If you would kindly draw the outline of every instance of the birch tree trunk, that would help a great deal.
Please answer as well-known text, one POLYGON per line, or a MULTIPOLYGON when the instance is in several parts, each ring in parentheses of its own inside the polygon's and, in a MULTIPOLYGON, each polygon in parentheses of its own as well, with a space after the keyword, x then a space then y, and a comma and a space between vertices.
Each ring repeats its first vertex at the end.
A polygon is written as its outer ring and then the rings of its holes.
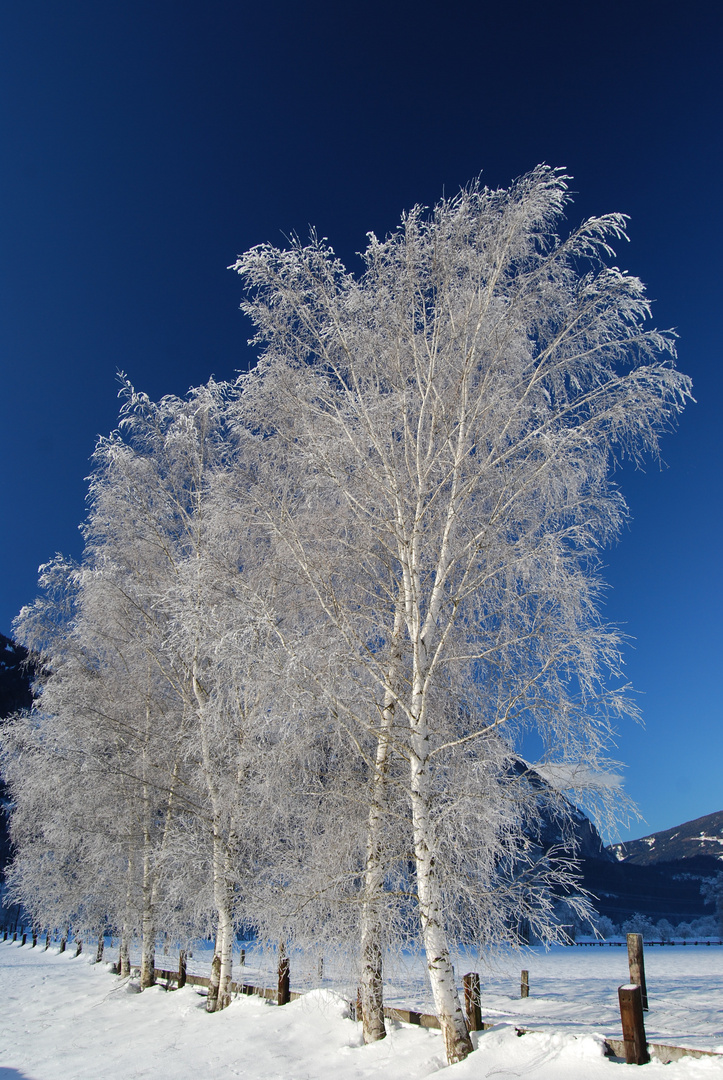
POLYGON ((126 904, 121 936, 119 964, 119 974, 126 979, 130 976, 130 959, 131 921, 132 879, 133 867, 132 852, 129 851, 127 863, 126 878, 126 904))
MULTIPOLYGON (((211 983, 207 1000, 207 1012, 217 1011, 229 1006, 231 998, 233 927, 228 902, 220 892, 214 894, 218 915, 218 921, 211 975, 211 983)), ((222 887, 226 886, 224 880, 222 887)))
POLYGON ((419 913, 431 987, 449 1064, 463 1060, 473 1049, 454 978, 446 932, 441 917, 441 900, 435 865, 435 854, 430 843, 433 833, 430 817, 430 795, 428 750, 429 736, 423 721, 414 733, 411 760, 411 799, 419 913))
POLYGON ((218 1005, 221 963, 220 951, 221 945, 221 929, 219 925, 216 934, 213 959, 212 958, 209 986, 206 1002, 206 1012, 213 1012, 217 1010, 218 1005))
POLYGON ((143 866, 142 889, 142 945, 140 983, 141 991, 154 984, 155 955, 155 935, 154 874, 152 862, 152 795, 146 780, 148 765, 148 751, 150 743, 152 721, 150 699, 150 675, 149 678, 149 693, 146 701, 145 734, 142 762, 143 786, 142 790, 143 806, 143 866))
POLYGON ((232 955, 233 931, 226 870, 229 857, 228 847, 223 836, 222 819, 222 802, 214 779, 205 714, 207 695, 198 676, 198 662, 194 657, 192 673, 193 690, 196 701, 200 728, 203 770, 212 809, 212 836, 213 854, 212 859, 214 900, 218 918, 218 925, 207 1007, 208 1012, 224 1008, 231 1002, 230 987, 232 975, 232 955))
POLYGON ((223 876, 219 876, 219 894, 216 901, 219 912, 219 926, 222 932, 221 940, 220 959, 219 988, 217 1009, 227 1008, 231 1001, 232 963, 232 955, 234 934, 228 883, 230 875, 230 853, 228 845, 224 845, 223 852, 224 857, 223 876))
POLYGON ((384 940, 380 903, 383 891, 384 871, 382 830, 384 821, 385 788, 389 763, 391 729, 394 717, 395 693, 400 657, 400 637, 403 627, 403 611, 398 605, 395 617, 389 673, 389 685, 386 690, 377 746, 367 827, 367 837, 361 929, 361 995, 364 1042, 369 1043, 385 1038, 383 987, 383 962, 384 940))
POLYGON ((146 832, 144 847, 143 878, 142 893, 143 897, 142 932, 142 945, 140 986, 142 990, 154 985, 155 954, 155 924, 153 898, 153 888, 150 845, 150 837, 146 832))
POLYGON ((366 858, 361 926, 361 954, 362 958, 361 991, 364 1043, 381 1040, 386 1036, 383 1007, 383 932, 379 902, 382 893, 383 879, 382 845, 381 832, 383 823, 382 792, 388 757, 388 741, 382 734, 378 742, 373 783, 372 802, 369 809, 366 858))
MULTIPOLYGON (((140 986, 144 989, 154 984, 155 956, 156 914, 159 886, 159 867, 153 867, 151 856, 151 843, 150 824, 146 816, 143 880, 143 937, 140 986)), ((180 762, 176 760, 172 776, 171 786, 169 790, 163 829, 158 852, 158 861, 162 864, 172 824, 173 801, 178 780, 180 762)), ((144 784, 144 795, 146 810, 149 806, 150 792, 144 784)))
POLYGON ((121 938, 120 953, 120 975, 125 978, 130 977, 130 948, 128 927, 124 925, 121 938))

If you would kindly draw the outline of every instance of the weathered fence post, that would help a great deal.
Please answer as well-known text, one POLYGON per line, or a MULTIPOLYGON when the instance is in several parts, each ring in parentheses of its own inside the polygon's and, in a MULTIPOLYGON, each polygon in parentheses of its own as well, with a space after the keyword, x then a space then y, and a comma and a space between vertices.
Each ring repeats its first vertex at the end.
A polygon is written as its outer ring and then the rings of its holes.
POLYGON ((78 957, 82 952, 82 941, 80 938, 76 938, 76 951, 75 956, 78 957))
POLYGON ((278 977, 277 1000, 279 1006, 289 1003, 290 999, 290 967, 289 958, 286 952, 285 944, 281 942, 279 949, 278 977))
POLYGON ((182 988, 186 985, 187 967, 187 958, 185 950, 181 950, 179 954, 178 979, 178 989, 182 988))
POLYGON ((45 951, 49 950, 50 938, 50 932, 49 929, 46 933, 45 946, 45 951))
POLYGON ((37 932, 34 930, 32 934, 32 948, 35 948, 37 945, 37 932))
POLYGON ((21 942, 21 947, 26 945, 27 938, 27 933, 23 931, 21 942))
POLYGON ((64 937, 60 940, 59 952, 62 953, 65 951, 66 947, 66 938, 64 937))
POLYGON ((520 998, 529 998, 529 971, 524 969, 521 971, 521 975, 520 998))
POLYGON ((240 949, 239 962, 240 966, 245 966, 245 950, 246 949, 242 948, 240 949))
POLYGON ((644 1011, 648 1011, 648 1000, 645 975, 643 945, 643 938, 641 934, 629 933, 627 937, 627 943, 630 983, 640 986, 641 993, 642 1007, 644 1011))
POLYGON ((480 981, 478 972, 469 972, 463 976, 465 1007, 467 1017, 468 1025, 470 1031, 478 1031, 482 1029, 481 1009, 480 1000, 480 981))
POLYGON ((104 935, 101 931, 98 938, 96 954, 96 958, 95 962, 99 963, 103 960, 104 946, 104 935))
POLYGON ((641 987, 633 983, 618 987, 619 1002, 626 1056, 626 1063, 640 1065, 648 1063, 650 1059, 648 1052, 644 1025, 641 987))

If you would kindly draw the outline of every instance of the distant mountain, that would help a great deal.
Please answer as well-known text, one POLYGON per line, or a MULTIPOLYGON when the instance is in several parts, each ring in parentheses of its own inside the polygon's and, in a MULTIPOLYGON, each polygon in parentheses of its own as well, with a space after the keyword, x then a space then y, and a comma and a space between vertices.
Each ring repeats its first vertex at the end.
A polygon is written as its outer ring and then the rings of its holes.
POLYGON ((575 846, 581 885, 590 893, 597 912, 619 926, 637 914, 647 916, 654 924, 665 918, 674 926, 715 914, 713 905, 706 902, 701 890, 702 880, 713 878, 722 867, 719 860, 723 850, 723 813, 706 817, 660 834, 625 844, 605 847, 594 825, 582 811, 569 804, 564 819, 555 811, 555 801, 550 799, 547 781, 531 766, 519 758, 512 768, 513 773, 525 777, 534 789, 539 789, 541 818, 534 839, 544 851, 575 846), (675 838, 691 838, 678 850, 675 838), (660 853, 657 862, 653 851, 660 853))
POLYGON ((712 878, 723 869, 723 811, 636 840, 613 845, 605 849, 607 861, 588 857, 581 860, 582 883, 594 896, 597 910, 619 925, 637 912, 657 922, 664 917, 674 925, 714 914, 713 904, 706 903, 700 889, 703 880, 712 878))
POLYGON ((27 666, 28 651, 0 633, 0 720, 21 709, 30 707, 32 700, 30 685, 31 675, 27 666))
POLYGON ((647 916, 654 924, 664 917, 674 926, 715 914, 713 904, 707 904, 701 892, 702 880, 715 876, 710 869, 701 866, 691 867, 682 862, 664 863, 656 867, 585 859, 581 861, 582 884, 592 895, 594 905, 598 912, 619 926, 636 914, 647 916))
MULTIPOLYGON (((0 721, 21 709, 29 708, 32 702, 31 681, 33 677, 32 661, 29 665, 27 650, 0 633, 0 721)), ((3 877, 3 871, 10 857, 10 847, 4 806, 6 797, 5 786, 0 777, 0 881, 3 877)))
POLYGON ((661 831, 633 841, 612 845, 609 850, 619 862, 633 865, 648 866, 694 859, 700 867, 702 858, 723 862, 723 810, 693 820, 668 830, 661 831))

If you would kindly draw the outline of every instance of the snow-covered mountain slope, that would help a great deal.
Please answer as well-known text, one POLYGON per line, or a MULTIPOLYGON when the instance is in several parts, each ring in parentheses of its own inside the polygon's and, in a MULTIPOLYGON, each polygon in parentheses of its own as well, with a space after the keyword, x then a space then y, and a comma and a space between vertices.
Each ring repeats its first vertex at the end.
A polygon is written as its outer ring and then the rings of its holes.
POLYGON ((723 862, 723 810, 690 821, 670 829, 651 834, 640 839, 613 845, 610 849, 618 861, 641 866, 648 866, 701 857, 709 857, 723 862))

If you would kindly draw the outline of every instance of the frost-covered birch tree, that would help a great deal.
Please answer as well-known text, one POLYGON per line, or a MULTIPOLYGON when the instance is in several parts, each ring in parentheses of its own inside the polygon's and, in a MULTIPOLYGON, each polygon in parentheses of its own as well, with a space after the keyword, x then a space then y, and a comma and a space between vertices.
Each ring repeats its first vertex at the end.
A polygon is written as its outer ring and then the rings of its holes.
MULTIPOLYGON (((625 239, 625 219, 616 213, 595 218, 560 236, 568 195, 562 173, 541 166, 503 191, 474 185, 428 212, 418 206, 384 242, 370 235, 360 278, 347 271, 323 240, 281 250, 262 244, 237 260, 248 293, 244 307, 266 349, 244 388, 245 422, 264 432, 268 453, 280 466, 264 497, 269 525, 287 540, 288 550, 325 617, 344 641, 369 691, 377 746, 372 785, 383 778, 391 740, 408 765, 406 783, 418 913, 433 993, 450 1063, 472 1049, 451 970, 450 939, 457 897, 437 807, 452 796, 447 787, 464 755, 475 754, 480 769, 500 737, 511 750, 531 728, 542 738, 548 770, 578 794, 597 790, 615 718, 629 709, 620 682, 619 635, 600 618, 599 550, 619 533, 627 508, 611 477, 618 458, 657 452, 659 437, 689 397, 689 381, 675 371, 673 336, 648 327, 649 304, 640 281, 611 264, 614 243, 625 239), (451 692, 458 704, 451 721, 442 704, 451 692)), ((367 872, 376 875, 373 798, 367 872)))
MULTIPOLYGON (((180 935, 207 928, 208 915, 215 910, 217 942, 209 1009, 228 1004, 234 922, 245 894, 263 861, 260 850, 273 848, 253 831, 262 819, 267 782, 257 763, 268 740, 270 673, 262 658, 269 637, 266 621, 254 615, 254 574, 259 562, 243 513, 243 468, 238 441, 230 440, 224 428, 224 394, 234 392, 212 382, 182 399, 168 397, 155 404, 126 384, 119 428, 95 449, 83 562, 76 569, 58 560, 44 574, 45 582, 73 582, 72 590, 56 589, 24 612, 17 627, 22 637, 42 653, 48 670, 32 717, 18 720, 7 760, 18 806, 31 803, 35 771, 22 767, 23 745, 41 755, 52 745, 65 758, 64 777, 78 759, 77 798, 97 808, 88 821, 87 837, 104 821, 114 822, 124 853, 125 914, 115 913, 126 947, 129 937, 142 930, 141 987, 152 983, 155 940, 161 917, 165 928, 180 935), (198 868, 206 865, 209 887, 199 887, 198 868)), ((50 814, 37 844, 20 843, 16 877, 28 884, 33 852, 50 851, 50 814)), ((99 874, 78 865, 73 875, 82 896, 94 891, 99 874)), ((71 806, 58 797, 58 819, 71 820, 71 806)), ((23 815, 16 813, 16 836, 21 839, 23 815)), ((66 914, 77 921, 78 904, 66 914)), ((104 837, 107 854, 113 846, 109 836, 104 837)))
POLYGON ((105 925, 117 928, 122 940, 123 967, 128 968, 128 944, 138 929, 142 932, 142 985, 153 981, 155 916, 162 894, 164 855, 172 828, 178 760, 178 698, 150 661, 136 609, 121 603, 121 596, 88 561, 75 567, 57 557, 40 575, 47 591, 17 619, 17 631, 44 658, 33 713, 16 718, 5 738, 6 767, 14 799, 12 827, 17 853, 11 872, 28 906, 39 905, 43 923, 57 925, 60 919, 99 933, 105 925), (50 920, 46 911, 52 902, 58 909, 58 920, 50 920), (62 882, 73 881, 74 904, 62 882), (66 613, 66 624, 57 618, 60 611, 66 613), (39 799, 46 811, 40 812, 34 802, 39 799))
MULTIPOLYGON (((268 699, 272 688, 269 654, 276 641, 258 612, 258 594, 263 591, 264 538, 259 543, 244 511, 244 492, 251 481, 247 444, 229 437, 226 422, 226 398, 233 390, 212 381, 181 399, 169 396, 155 404, 127 384, 118 432, 99 443, 90 494, 92 508, 88 526, 90 544, 110 583, 141 613, 150 660, 182 702, 181 769, 202 808, 198 819, 207 823, 210 867, 217 927, 209 1010, 229 1004, 234 923, 242 898, 258 870, 260 843, 255 830, 262 823, 265 777, 259 766, 274 711, 268 699)), ((262 844, 267 856, 274 844, 262 844)))

